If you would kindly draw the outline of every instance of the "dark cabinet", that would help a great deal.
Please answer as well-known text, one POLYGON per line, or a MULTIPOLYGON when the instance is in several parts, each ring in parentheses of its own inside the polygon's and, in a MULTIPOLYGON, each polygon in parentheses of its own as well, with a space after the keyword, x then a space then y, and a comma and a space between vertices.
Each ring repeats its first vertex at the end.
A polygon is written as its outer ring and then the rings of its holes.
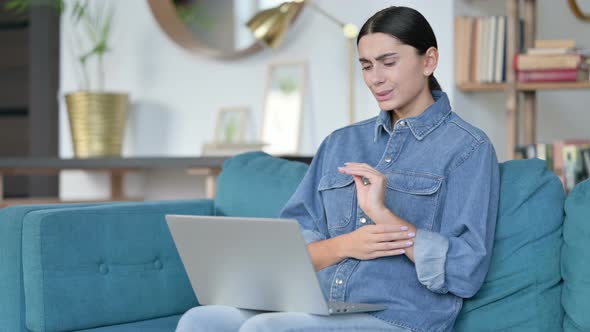
MULTIPOLYGON (((3 2, 0 6, 0 157, 58 157, 58 106, 56 98, 59 84, 59 16, 52 7, 35 7, 21 15, 6 12, 3 2)), ((57 196, 57 176, 12 176, 4 177, 4 197, 57 196)))

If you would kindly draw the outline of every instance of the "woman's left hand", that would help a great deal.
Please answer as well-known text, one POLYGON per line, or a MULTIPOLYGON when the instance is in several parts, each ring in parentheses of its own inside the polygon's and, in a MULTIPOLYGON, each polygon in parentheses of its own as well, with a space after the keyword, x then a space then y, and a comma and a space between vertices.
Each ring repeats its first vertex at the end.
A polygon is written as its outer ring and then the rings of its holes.
POLYGON ((352 175, 356 185, 359 207, 370 217, 381 213, 385 208, 385 194, 387 179, 384 175, 372 167, 365 163, 345 163, 345 167, 339 167, 338 170, 340 173, 352 175))

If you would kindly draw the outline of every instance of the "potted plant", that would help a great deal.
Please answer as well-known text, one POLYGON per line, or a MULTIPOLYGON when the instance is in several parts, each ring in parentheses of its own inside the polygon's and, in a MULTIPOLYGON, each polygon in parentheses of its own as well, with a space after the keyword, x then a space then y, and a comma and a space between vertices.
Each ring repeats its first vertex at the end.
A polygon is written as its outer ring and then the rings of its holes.
POLYGON ((127 93, 106 92, 104 88, 105 71, 104 66, 104 57, 111 50, 109 46, 114 14, 114 8, 101 0, 78 0, 74 1, 52 0, 9 0, 5 5, 6 9, 20 15, 34 5, 49 5, 54 7, 62 14, 69 14, 73 27, 71 34, 72 50, 75 55, 79 86, 77 91, 65 94, 65 96, 74 148, 75 156, 79 158, 114 156, 121 156, 122 144, 129 105, 129 97, 127 93), (91 81, 91 73, 95 74, 95 81, 91 81))

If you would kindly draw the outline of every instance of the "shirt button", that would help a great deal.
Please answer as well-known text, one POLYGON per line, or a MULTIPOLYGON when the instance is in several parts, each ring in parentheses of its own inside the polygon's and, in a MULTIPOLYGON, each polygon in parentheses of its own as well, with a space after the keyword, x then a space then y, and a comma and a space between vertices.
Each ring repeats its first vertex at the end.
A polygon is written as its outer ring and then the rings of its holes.
POLYGON ((368 221, 367 220, 365 217, 361 217, 360 220, 361 223, 364 224, 368 221))
POLYGON ((336 281, 336 284, 341 285, 343 282, 344 281, 340 279, 336 279, 335 283, 336 281))
POLYGON ((392 160, 392 158, 390 157, 386 157, 384 160, 385 162, 390 163, 392 160))
POLYGON ((405 121, 400 121, 399 124, 400 127, 405 127, 406 124, 405 121))

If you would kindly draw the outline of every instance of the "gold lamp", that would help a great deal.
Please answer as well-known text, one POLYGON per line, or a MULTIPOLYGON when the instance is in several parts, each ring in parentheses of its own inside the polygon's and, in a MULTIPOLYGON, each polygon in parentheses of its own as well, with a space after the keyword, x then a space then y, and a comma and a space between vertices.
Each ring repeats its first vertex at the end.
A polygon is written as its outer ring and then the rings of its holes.
POLYGON ((358 36, 359 30, 356 25, 342 22, 318 6, 312 1, 299 0, 285 2, 276 7, 265 10, 258 13, 247 22, 247 25, 257 39, 269 47, 276 48, 280 45, 293 19, 301 9, 304 3, 332 21, 341 27, 344 36, 347 40, 348 50, 348 77, 349 111, 349 119, 350 123, 355 122, 354 99, 354 68, 355 46, 355 40, 358 36))

